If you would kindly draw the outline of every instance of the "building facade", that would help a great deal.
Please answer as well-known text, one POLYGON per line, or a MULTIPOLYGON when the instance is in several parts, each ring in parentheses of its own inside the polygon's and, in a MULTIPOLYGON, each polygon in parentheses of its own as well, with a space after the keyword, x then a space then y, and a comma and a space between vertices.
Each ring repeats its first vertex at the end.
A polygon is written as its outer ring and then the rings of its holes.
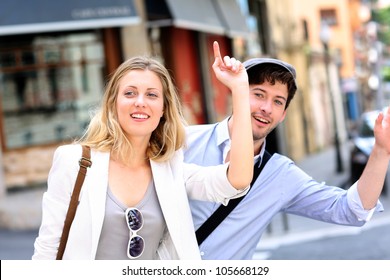
POLYGON ((335 131, 337 130, 339 141, 343 142, 347 141, 349 124, 359 113, 356 108, 356 86, 351 89, 350 84, 357 77, 354 39, 356 27, 361 24, 359 14, 363 2, 359 0, 332 1, 318 0, 275 0, 267 1, 268 13, 272 35, 273 55, 285 60, 296 66, 298 74, 298 93, 291 105, 283 130, 284 136, 279 139, 287 141, 281 144, 292 158, 298 160, 306 155, 334 145, 335 131), (324 31, 329 32, 325 43, 322 37, 324 31), (325 44, 330 58, 327 62, 325 44), (332 103, 334 103, 334 112, 332 112, 332 103))
POLYGON ((152 55, 161 60, 171 72, 183 103, 185 117, 190 124, 210 123, 221 120, 231 113, 230 91, 216 80, 211 69, 213 59, 212 42, 218 40, 223 54, 233 55, 243 61, 252 57, 265 56, 278 58, 295 65, 298 75, 298 92, 288 110, 287 119, 268 137, 267 149, 285 154, 296 160, 333 144, 333 133, 330 91, 336 104, 337 128, 340 132, 341 140, 345 140, 345 98, 340 88, 340 81, 354 76, 354 62, 350 19, 357 9, 352 7, 358 0, 343 1, 307 0, 115 0, 99 0, 55 2, 47 0, 34 0, 34 5, 25 5, 26 0, 5 0, 0 2, 0 9, 10 16, 0 20, 0 133, 3 180, 5 188, 45 183, 55 148, 59 145, 71 142, 82 134, 95 107, 100 101, 108 75, 124 60, 135 55, 152 55), (321 21, 331 25, 332 37, 328 43, 332 59, 329 64, 331 89, 328 88, 323 46, 319 38, 321 21))

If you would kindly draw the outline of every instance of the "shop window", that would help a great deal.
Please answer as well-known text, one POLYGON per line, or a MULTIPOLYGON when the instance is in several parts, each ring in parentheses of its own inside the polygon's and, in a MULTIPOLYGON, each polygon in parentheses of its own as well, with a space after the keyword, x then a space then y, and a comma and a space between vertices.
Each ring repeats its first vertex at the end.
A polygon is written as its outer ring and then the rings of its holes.
POLYGON ((85 33, 54 37, 47 37, 41 36, 35 37, 30 45, 7 48, 3 46, 0 50, 0 92, 2 108, 3 128, 3 144, 9 149, 71 141, 81 135, 90 119, 90 112, 102 97, 104 84, 103 80, 104 55, 103 46, 98 36, 93 33, 85 33))
POLYGON ((320 16, 321 22, 325 23, 329 26, 334 26, 338 25, 337 14, 335 9, 321 9, 320 12, 320 16))

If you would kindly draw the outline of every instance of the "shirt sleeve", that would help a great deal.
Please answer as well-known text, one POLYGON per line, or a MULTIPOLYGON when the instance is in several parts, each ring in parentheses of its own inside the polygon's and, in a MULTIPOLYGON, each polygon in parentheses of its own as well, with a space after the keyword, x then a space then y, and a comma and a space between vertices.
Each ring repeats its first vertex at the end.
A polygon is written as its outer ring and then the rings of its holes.
POLYGON ((377 205, 373 208, 369 210, 365 210, 362 204, 357 188, 357 182, 356 182, 348 189, 347 194, 347 198, 348 206, 357 217, 359 221, 363 221, 368 222, 372 217, 375 211, 376 212, 380 212, 384 211, 384 209, 382 204, 378 199, 378 201, 377 205))

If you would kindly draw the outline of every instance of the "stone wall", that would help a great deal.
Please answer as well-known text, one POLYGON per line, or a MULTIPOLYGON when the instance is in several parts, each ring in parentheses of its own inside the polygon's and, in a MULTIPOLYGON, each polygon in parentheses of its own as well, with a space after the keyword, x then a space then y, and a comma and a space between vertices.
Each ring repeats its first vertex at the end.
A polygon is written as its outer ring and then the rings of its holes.
POLYGON ((27 149, 19 150, 14 150, 3 153, 3 172, 4 178, 3 183, 6 189, 17 187, 25 187, 45 184, 47 180, 47 176, 51 166, 54 152, 57 146, 50 147, 31 147, 27 149))

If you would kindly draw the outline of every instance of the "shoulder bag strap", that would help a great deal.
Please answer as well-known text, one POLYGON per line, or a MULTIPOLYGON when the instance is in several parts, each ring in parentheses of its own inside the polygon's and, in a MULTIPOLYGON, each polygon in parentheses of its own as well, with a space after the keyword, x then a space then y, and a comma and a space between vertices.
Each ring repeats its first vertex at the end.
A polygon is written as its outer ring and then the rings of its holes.
POLYGON ((271 155, 269 152, 265 151, 262 161, 261 165, 254 164, 254 170, 253 177, 252 181, 250 185, 251 186, 247 194, 241 197, 235 199, 231 199, 226 206, 222 205, 206 220, 196 232, 196 237, 199 246, 229 214, 239 203, 249 192, 251 188, 254 183, 267 162, 270 159, 271 155))
POLYGON ((66 245, 68 239, 69 231, 75 215, 78 204, 79 195, 81 190, 82 185, 84 181, 87 170, 92 164, 91 159, 90 161, 91 156, 90 147, 82 145, 82 156, 79 161, 79 165, 80 167, 72 194, 69 206, 64 224, 63 231, 61 237, 56 259, 61 260, 63 256, 66 245))

